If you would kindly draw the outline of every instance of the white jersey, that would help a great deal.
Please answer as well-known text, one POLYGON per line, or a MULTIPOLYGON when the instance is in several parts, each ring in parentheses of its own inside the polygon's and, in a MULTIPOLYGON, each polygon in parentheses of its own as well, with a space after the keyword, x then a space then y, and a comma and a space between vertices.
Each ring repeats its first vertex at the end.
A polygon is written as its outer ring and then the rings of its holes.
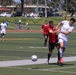
POLYGON ((5 35, 6 31, 7 25, 6 23, 2 23, 0 24, 1 32, 2 33, 4 33, 5 35))
MULTIPOLYGON (((74 28, 74 26, 72 24, 70 27, 69 22, 70 21, 64 20, 66 21, 62 21, 62 25, 64 26, 61 27, 61 31, 64 32, 70 31, 71 32, 74 28)), ((68 41, 68 36, 70 36, 62 33, 59 33, 58 38, 60 38, 66 41, 68 41)))

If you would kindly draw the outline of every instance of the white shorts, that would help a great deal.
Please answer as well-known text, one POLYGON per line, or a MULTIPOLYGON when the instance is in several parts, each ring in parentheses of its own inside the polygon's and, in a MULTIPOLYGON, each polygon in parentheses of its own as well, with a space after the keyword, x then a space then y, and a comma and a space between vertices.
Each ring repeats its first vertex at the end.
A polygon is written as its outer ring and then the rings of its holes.
POLYGON ((1 34, 2 33, 6 34, 6 31, 5 30, 1 30, 1 34))
POLYGON ((68 41, 66 41, 63 39, 59 38, 58 41, 58 43, 63 42, 64 44, 65 49, 67 46, 68 41))

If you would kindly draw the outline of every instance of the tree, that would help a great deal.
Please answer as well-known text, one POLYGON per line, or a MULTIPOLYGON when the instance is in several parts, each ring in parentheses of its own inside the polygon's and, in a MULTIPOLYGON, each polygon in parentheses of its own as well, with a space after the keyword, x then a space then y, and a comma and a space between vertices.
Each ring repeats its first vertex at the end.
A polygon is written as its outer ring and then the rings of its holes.
POLYGON ((65 11, 71 13, 71 18, 73 16, 76 11, 76 0, 65 0, 65 2, 62 6, 65 11))
POLYGON ((0 0, 0 5, 4 6, 11 5, 13 2, 13 0, 0 0))
POLYGON ((21 0, 21 11, 23 15, 24 9, 24 0, 21 0))

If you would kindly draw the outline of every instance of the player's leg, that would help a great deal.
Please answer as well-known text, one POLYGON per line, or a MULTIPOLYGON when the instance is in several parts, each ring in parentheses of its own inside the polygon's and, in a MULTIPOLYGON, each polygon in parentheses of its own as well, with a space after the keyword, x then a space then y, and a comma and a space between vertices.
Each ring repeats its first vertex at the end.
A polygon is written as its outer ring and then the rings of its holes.
POLYGON ((47 62, 49 65, 49 61, 52 54, 54 48, 54 44, 53 43, 49 43, 49 51, 48 55, 47 62))
POLYGON ((48 35, 46 33, 44 36, 44 47, 48 46, 47 45, 48 35))
POLYGON ((3 34, 2 32, 1 35, 1 39, 3 35, 3 34))
POLYGON ((56 47, 58 51, 58 57, 57 64, 59 64, 60 60, 60 55, 59 51, 60 45, 57 41, 56 46, 56 47))
POLYGON ((4 41, 5 34, 3 33, 1 33, 2 42, 3 41, 4 41))
POLYGON ((59 64, 60 60, 60 52, 58 50, 58 57, 57 64, 59 64))
POLYGON ((60 46, 58 53, 58 57, 60 62, 59 62, 62 66, 64 62, 63 58, 65 47, 65 41, 61 39, 59 40, 60 46))

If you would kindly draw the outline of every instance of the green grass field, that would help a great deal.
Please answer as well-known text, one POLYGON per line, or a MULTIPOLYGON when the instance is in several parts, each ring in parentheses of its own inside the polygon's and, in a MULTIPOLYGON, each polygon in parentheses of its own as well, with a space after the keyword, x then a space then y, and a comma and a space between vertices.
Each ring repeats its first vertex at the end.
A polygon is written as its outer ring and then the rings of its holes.
MULTIPOLYGON (((36 29, 34 30, 39 29, 41 28, 41 24, 43 24, 45 20, 51 21, 50 20, 54 21, 54 24, 57 25, 60 21, 64 20, 63 17, 51 17, 43 18, 45 17, 41 18, 42 17, 35 19, 37 18, 32 18, 18 17, 10 17, 12 18, 6 17, 0 17, 0 23, 3 21, 9 22, 9 27, 8 28, 9 30, 13 30, 17 29, 16 26, 17 24, 18 26, 18 19, 20 18, 22 21, 23 29, 25 29, 26 28, 25 23, 28 22, 29 23, 28 27, 29 25, 29 29, 34 29, 32 30, 36 29)), ((71 17, 67 17, 67 20, 70 20, 71 17)), ((76 22, 75 24, 75 29, 76 27, 76 22)), ((76 17, 74 17, 75 18, 76 20, 76 17)))
MULTIPOLYGON (((5 40, 6 41, 1 41, 1 38, 0 41, 0 61, 16 60, 29 59, 30 59, 33 54, 35 54, 39 57, 37 58, 47 58, 48 48, 43 48, 43 37, 42 33, 38 32, 16 32, 18 33, 14 32, 16 33, 6 33, 5 40)), ((65 75, 63 74, 68 75, 66 74, 72 75, 76 75, 76 62, 67 62, 63 65, 65 66, 60 66, 55 63, 53 63, 49 65, 45 64, 35 65, 22 66, 8 67, 0 67, 0 75, 65 75)), ((68 46, 65 52, 65 55, 63 56, 76 56, 76 33, 74 32, 72 33, 71 34, 69 40, 68 46)), ((57 50, 55 49, 53 53, 52 58, 55 57, 57 57, 57 50)))
MULTIPOLYGON (((0 37, 0 62, 3 61, 19 60, 23 60, 30 59, 33 54, 35 54, 38 56, 38 60, 40 58, 44 59, 42 58, 47 58, 48 48, 44 48, 43 45, 44 39, 42 33, 38 32, 14 32, 10 33, 12 32, 7 32, 5 37, 5 41, 2 41, 0 37)), ((66 74, 65 75, 69 74, 70 75, 76 75, 76 61, 74 62, 65 62, 64 66, 60 66, 55 63, 53 63, 49 65, 45 64, 35 65, 27 65, 27 66, 25 65, 21 66, 5 67, 0 67, 0 75, 62 75, 66 74)), ((25 24, 25 22, 29 21, 29 29, 32 30, 40 30, 41 28, 41 23, 42 25, 47 18, 48 21, 53 20, 56 26, 61 20, 62 22, 63 18, 61 17, 54 17, 34 19, 21 17, 20 18, 22 21, 24 31, 26 27, 25 24)), ((76 33, 74 32, 72 33, 71 34, 69 40, 68 46, 65 52, 64 56, 68 57, 71 56, 76 56, 76 33)), ((8 30, 14 30, 16 29, 16 25, 17 25, 19 17, 14 17, 10 18, 4 17, 6 18, 2 17, 0 18, 0 22, 2 22, 4 20, 10 23, 9 24, 8 30)), ((51 58, 57 57, 57 49, 55 49, 51 58)), ((71 17, 67 17, 68 21, 70 18, 71 17)), ((75 24, 75 29, 76 27, 76 22, 75 24)))
POLYGON ((11 67, 3 68, 0 68, 0 75, 65 75, 63 74, 68 75, 66 74, 71 75, 76 75, 76 62, 68 62, 70 63, 66 63, 64 67, 59 66, 55 64, 54 63, 50 65, 44 64, 39 65, 27 66, 11 67), (31 69, 30 70, 30 68, 31 68, 31 69))

